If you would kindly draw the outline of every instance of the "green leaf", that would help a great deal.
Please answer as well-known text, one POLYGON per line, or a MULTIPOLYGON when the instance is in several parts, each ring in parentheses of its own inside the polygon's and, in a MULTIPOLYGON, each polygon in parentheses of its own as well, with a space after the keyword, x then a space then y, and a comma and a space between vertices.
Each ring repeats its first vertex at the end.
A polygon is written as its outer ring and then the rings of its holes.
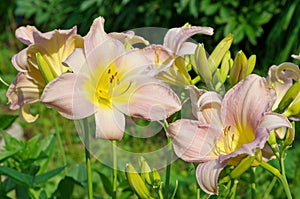
POLYGON ((106 175, 102 173, 97 171, 97 173, 98 173, 100 177, 104 188, 107 194, 109 194, 111 197, 113 193, 112 186, 113 188, 112 183, 106 175))
POLYGON ((72 194, 74 189, 74 186, 77 182, 71 177, 66 176, 66 177, 62 179, 59 183, 58 187, 54 193, 51 198, 57 198, 70 199, 72 198, 72 194))
POLYGON ((5 114, 1 114, 0 117, 0 129, 4 129, 3 130, 11 126, 12 124, 18 117, 17 115, 11 115, 5 114))
POLYGON ((14 169, 8 167, 2 166, 0 166, 0 173, 10 178, 18 184, 25 186, 28 188, 31 187, 33 179, 34 178, 30 175, 23 173, 20 172, 14 169))
POLYGON ((73 165, 69 171, 67 175, 67 176, 71 177, 76 181, 83 186, 84 186, 87 180, 86 170, 84 165, 82 164, 75 164, 77 165, 73 165))
POLYGON ((46 182, 51 178, 57 175, 62 171, 64 170, 65 166, 63 166, 45 173, 35 176, 33 180, 33 185, 35 185, 46 182))
POLYGON ((1 132, 6 145, 5 146, 6 150, 19 150, 24 147, 24 143, 21 141, 13 137, 7 133, 3 131, 0 128, 0 132, 1 132))
POLYGON ((6 159, 10 157, 11 157, 17 153, 18 153, 19 150, 9 151, 0 150, 0 163, 4 161, 6 159))

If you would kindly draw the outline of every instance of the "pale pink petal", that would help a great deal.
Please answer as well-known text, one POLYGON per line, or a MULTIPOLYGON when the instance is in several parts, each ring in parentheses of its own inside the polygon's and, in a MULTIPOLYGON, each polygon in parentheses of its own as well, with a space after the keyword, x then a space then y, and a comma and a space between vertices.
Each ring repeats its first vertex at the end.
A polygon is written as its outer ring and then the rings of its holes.
POLYGON ((114 63, 119 74, 121 75, 120 82, 127 79, 131 79, 135 76, 136 76, 140 77, 145 76, 145 70, 151 67, 152 63, 138 50, 132 50, 127 52, 121 56, 118 57, 114 62, 114 63))
POLYGON ((29 48, 24 48, 26 49, 21 50, 18 54, 14 55, 11 60, 12 62, 12 63, 17 70, 21 72, 26 72, 28 70, 27 66, 28 68, 27 55, 27 49, 29 48))
POLYGON ((167 134, 172 140, 174 151, 177 156, 185 161, 190 162, 203 162, 213 160, 218 157, 217 149, 215 147, 216 142, 221 135, 222 137, 222 128, 215 126, 204 125, 194 120, 180 119, 170 125, 167 130, 167 134))
POLYGON ((86 61, 85 55, 83 49, 81 48, 76 48, 73 52, 63 63, 64 64, 71 68, 74 73, 78 73, 83 65, 86 61))
POLYGON ((194 54, 197 47, 198 46, 194 43, 190 42, 184 42, 181 47, 180 49, 176 55, 178 56, 189 55, 194 54))
POLYGON ((209 91, 204 93, 199 97, 196 108, 198 108, 197 118, 201 123, 210 124, 212 123, 218 126, 223 126, 222 121, 220 117, 221 103, 222 99, 220 95, 218 93, 209 91))
POLYGON ((282 139, 284 138, 286 134, 286 130, 288 129, 292 132, 293 138, 294 136, 294 132, 292 128, 292 126, 288 119, 284 116, 280 114, 269 112, 271 113, 266 113, 262 119, 258 127, 261 128, 265 128, 269 130, 267 131, 275 130, 276 133, 279 138, 282 139))
POLYGON ((9 103, 11 103, 10 108, 14 110, 15 110, 27 103, 32 103, 38 101, 42 92, 42 87, 34 83, 34 82, 27 78, 26 74, 19 72, 14 81, 10 86, 6 94, 7 98, 8 96, 9 103))
POLYGON ((168 31, 165 36, 163 45, 169 48, 176 54, 177 54, 185 41, 192 36, 196 34, 203 34, 212 35, 213 33, 213 29, 209 27, 191 26, 192 27, 173 28, 168 31))
POLYGON ((202 190, 209 194, 218 194, 218 181, 219 175, 222 170, 226 165, 225 163, 220 164, 218 161, 218 159, 216 159, 208 162, 202 163, 197 166, 196 173, 197 180, 199 185, 202 190))
MULTIPOLYGON (((263 78, 254 74, 247 77, 236 85, 226 93, 222 102, 221 112, 221 116, 223 120, 223 125, 235 128, 240 132, 252 130, 253 133, 259 123, 265 112, 271 111, 272 106, 275 100, 275 91, 271 88, 269 86, 266 80, 263 78)), ((242 135, 246 136, 249 134, 245 133, 242 135)))
POLYGON ((167 86, 162 83, 156 79, 149 77, 139 77, 139 78, 128 84, 128 89, 124 93, 120 94, 114 93, 113 101, 114 105, 120 109, 124 113, 131 116, 136 117, 140 117, 149 120, 160 120, 165 119, 177 111, 181 109, 181 104, 179 99, 175 93, 167 86))
POLYGON ((83 86, 82 81, 79 76, 78 76, 73 73, 67 73, 60 76, 49 83, 45 88, 43 93, 41 97, 41 101, 47 106, 53 108, 60 112, 64 117, 71 119, 81 119, 87 117, 91 115, 95 112, 94 106, 89 98, 90 97, 85 89, 83 89, 79 86, 83 86))
POLYGON ((107 106, 103 105, 98 107, 96 114, 95 112, 96 132, 96 138, 100 138, 108 140, 121 140, 123 136, 125 129, 125 118, 123 114, 117 110, 107 106))
POLYGON ((165 47, 161 45, 156 45, 152 44, 152 45, 146 47, 142 49, 141 50, 144 55, 145 56, 154 64, 156 68, 162 67, 168 64, 173 57, 174 55, 172 51, 165 47))
MULTIPOLYGON (((57 42, 55 45, 55 42, 47 42, 50 40, 54 38, 55 38, 55 41, 59 41, 61 40, 65 41, 66 39, 64 38, 68 38, 76 35, 77 33, 77 28, 75 25, 73 28, 64 30, 55 30, 57 29, 48 32, 42 33, 38 31, 33 33, 34 44, 43 44, 44 47, 44 44, 50 45, 49 47, 51 47, 53 44, 55 47, 56 45, 55 49, 59 49, 59 47, 56 47, 62 45, 61 42, 57 42)), ((47 49, 49 48, 46 46, 45 45, 45 49, 47 49)))
MULTIPOLYGON (((107 39, 94 48, 89 54, 86 59, 88 61, 79 69, 84 71, 87 70, 95 77, 99 78, 97 81, 99 80, 102 74, 109 65, 113 63, 113 61, 125 53, 125 50, 123 44, 117 40, 113 39, 107 39)), ((76 59, 76 61, 74 60, 71 62, 77 62, 77 56, 73 58, 76 59)), ((78 57, 79 60, 80 61, 82 61, 82 57, 78 57)))
POLYGON ((103 17, 97 17, 93 22, 88 33, 84 38, 85 39, 84 46, 85 51, 86 55, 90 55, 88 54, 97 46, 109 38, 107 34, 104 30, 104 23, 105 21, 103 17))
POLYGON ((142 43, 146 45, 149 45, 149 42, 142 37, 135 35, 136 34, 132 31, 128 31, 123 33, 113 32, 108 34, 109 36, 122 42, 122 43, 126 43, 127 42, 132 45, 139 43, 142 43))
POLYGON ((195 118, 198 118, 198 116, 200 109, 198 105, 198 101, 201 95, 202 95, 206 92, 208 91, 202 89, 198 89, 196 86, 192 85, 191 86, 187 86, 187 88, 189 92, 192 108, 192 112, 195 118))
POLYGON ((33 33, 35 33, 40 32, 35 28, 37 27, 31 26, 25 26, 27 27, 21 26, 23 27, 19 27, 16 31, 16 33, 15 33, 17 38, 23 43, 27 45, 29 45, 33 43, 34 43, 33 33))

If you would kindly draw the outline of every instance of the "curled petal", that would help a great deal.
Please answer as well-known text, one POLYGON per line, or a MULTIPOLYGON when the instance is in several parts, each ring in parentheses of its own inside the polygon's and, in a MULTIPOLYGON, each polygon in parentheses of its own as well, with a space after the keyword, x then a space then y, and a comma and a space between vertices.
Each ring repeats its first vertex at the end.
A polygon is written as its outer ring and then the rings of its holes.
POLYGON ((15 33, 17 38, 23 43, 27 45, 29 45, 33 43, 34 43, 34 36, 33 38, 34 33, 41 33, 33 26, 25 26, 27 27, 21 26, 23 27, 19 27, 16 31, 16 33, 15 33))
POLYGON ((206 91, 207 90, 199 89, 196 87, 192 85, 193 86, 187 86, 187 88, 189 92, 192 108, 192 112, 195 117, 198 118, 198 114, 200 109, 199 110, 198 101, 201 95, 203 95, 206 91))
POLYGON ((17 70, 21 72, 26 72, 28 67, 27 58, 27 52, 28 48, 26 48, 24 49, 17 54, 13 56, 11 62, 12 60, 12 63, 17 70))
POLYGON ((87 94, 84 89, 80 89, 80 85, 82 86, 81 82, 79 77, 72 73, 67 73, 60 76, 52 81, 46 86, 40 100, 48 107, 54 108, 58 111, 65 117, 71 119, 81 119, 89 116, 93 114, 95 110, 94 111, 94 106, 89 99, 87 94))
POLYGON ((218 127, 200 124, 199 122, 194 120, 180 119, 170 125, 167 130, 167 135, 172 138, 174 150, 176 155, 185 161, 190 162, 204 162, 216 159, 218 157, 216 153, 215 145, 216 141, 222 134, 222 129, 218 127))
POLYGON ((199 98, 197 104, 198 110, 197 117, 200 122, 208 124, 213 123, 218 126, 222 126, 222 121, 220 117, 221 103, 221 96, 218 94, 214 92, 204 92, 199 98))
POLYGON ((218 181, 219 175, 222 170, 225 166, 227 164, 223 163, 221 165, 218 161, 218 159, 216 159, 208 162, 202 163, 198 165, 196 171, 196 175, 198 183, 202 190, 209 194, 218 194, 218 181))
POLYGON ((117 110, 107 106, 103 105, 104 106, 99 106, 96 113, 95 112, 96 132, 96 138, 100 138, 108 140, 121 140, 123 136, 125 128, 125 118, 123 114, 117 110))
POLYGON ((291 124, 288 119, 284 116, 280 114, 274 113, 266 113, 262 119, 258 127, 261 128, 267 128, 269 131, 274 130, 275 130, 275 132, 280 139, 282 139, 285 137, 287 128, 292 132, 292 141, 294 138, 294 131, 291 124))
POLYGON ((213 33, 213 29, 209 27, 191 26, 192 27, 173 28, 168 31, 165 36, 163 45, 171 49, 176 54, 178 53, 182 46, 185 41, 192 36, 196 34, 203 34, 212 35, 213 33))
POLYGON ((19 115, 20 119, 22 119, 24 121, 31 123, 31 122, 35 122, 39 116, 39 114, 38 114, 34 116, 30 113, 30 104, 26 104, 22 106, 19 110, 19 115))
POLYGON ((25 73, 24 73, 19 72, 17 76, 13 83, 10 86, 6 94, 7 98, 8 96, 9 103, 11 103, 10 108, 14 110, 15 110, 27 103, 32 103, 38 101, 43 89, 41 86, 28 79, 25 73))

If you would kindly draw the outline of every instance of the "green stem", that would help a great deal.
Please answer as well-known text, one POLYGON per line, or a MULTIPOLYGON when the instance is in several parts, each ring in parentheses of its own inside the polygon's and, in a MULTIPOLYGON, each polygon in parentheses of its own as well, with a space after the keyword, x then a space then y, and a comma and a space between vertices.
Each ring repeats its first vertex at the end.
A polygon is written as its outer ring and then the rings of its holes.
POLYGON ((255 168, 251 168, 250 174, 251 176, 251 198, 254 199, 256 198, 256 191, 255 176, 255 168))
POLYGON ((93 192, 92 177, 91 160, 91 156, 89 150, 89 129, 88 120, 86 117, 84 120, 83 118, 84 137, 85 147, 86 165, 87 178, 88 186, 88 199, 93 199, 93 192))
MULTIPOLYGON (((164 198, 167 199, 169 194, 170 175, 171 171, 171 167, 172 151, 172 140, 169 138, 167 138, 168 142, 168 147, 167 156, 166 160, 167 159, 166 165, 167 164, 166 170, 165 185, 164 194, 164 198)), ((165 132, 167 132, 166 130, 168 126, 168 123, 165 119, 164 121, 164 128, 165 132)))
POLYGON ((197 199, 201 199, 200 194, 200 188, 197 188, 197 199))
POLYGON ((273 188, 277 180, 277 178, 278 177, 274 176, 270 184, 265 192, 263 196, 263 198, 265 198, 269 197, 269 195, 273 188))
POLYGON ((286 195, 288 199, 292 199, 292 197, 289 186, 287 180, 285 172, 284 159, 285 151, 283 151, 280 157, 280 161, 281 173, 282 173, 281 177, 281 181, 283 186, 286 193, 286 195))
POLYGON ((57 115, 54 115, 55 120, 54 123, 55 132, 57 137, 57 142, 58 140, 60 154, 62 155, 63 161, 64 166, 67 165, 66 157, 64 148, 60 133, 59 128, 59 127, 57 119, 57 115))
MULTIPOLYGON (((284 190, 285 190, 286 195, 288 199, 292 199, 291 193, 289 188, 288 183, 286 179, 285 174, 283 176, 280 172, 280 171, 267 163, 263 161, 261 161, 260 165, 264 168, 270 172, 280 180, 282 185, 283 185, 284 190)), ((281 163, 279 164, 282 164, 284 160, 280 160, 281 163)), ((284 169, 284 165, 281 165, 281 168, 284 169)), ((281 157, 280 159, 282 159, 281 157)))
POLYGON ((112 142, 112 147, 113 163, 113 189, 112 198, 115 199, 117 198, 117 159, 116 146, 116 142, 114 139, 112 142))

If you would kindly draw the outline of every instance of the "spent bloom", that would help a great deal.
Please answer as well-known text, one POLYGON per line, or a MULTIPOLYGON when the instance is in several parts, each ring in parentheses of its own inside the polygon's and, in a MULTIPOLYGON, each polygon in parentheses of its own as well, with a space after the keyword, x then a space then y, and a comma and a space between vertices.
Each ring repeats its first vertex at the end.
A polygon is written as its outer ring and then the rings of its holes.
MULTIPOLYGON (((96 137, 111 140, 120 140, 123 135, 125 127, 125 115, 141 117, 148 120, 160 120, 166 118, 181 108, 180 101, 174 92, 168 87, 153 77, 146 74, 151 62, 138 50, 134 49, 127 51, 122 43, 117 39, 109 38, 104 41, 93 48, 85 58, 85 62, 79 69, 77 65, 74 73, 68 73, 61 76, 47 86, 41 99, 47 106, 55 108, 64 116, 71 119, 82 119, 92 115, 95 115, 96 131, 96 137)), ((69 60, 69 63, 82 63, 81 56, 71 58, 78 60, 69 60)), ((89 48, 90 41, 86 38, 84 42, 85 48, 89 48)), ((74 65, 69 65, 72 69, 74 65)))
POLYGON ((247 156, 254 156, 256 151, 264 148, 269 136, 270 131, 281 127, 286 128, 291 128, 291 125, 285 116, 270 111, 275 99, 275 94, 273 89, 269 87, 268 82, 263 78, 253 74, 241 81, 226 93, 223 99, 220 95, 214 92, 210 91, 199 90, 194 87, 190 87, 191 101, 195 109, 193 113, 199 120, 192 120, 184 119, 178 120, 169 126, 168 131, 168 135, 172 138, 175 153, 185 161, 201 163, 197 167, 196 174, 199 185, 206 192, 210 194, 218 194, 217 186, 219 174, 226 165, 237 165, 241 159, 247 156))
POLYGON ((54 30, 46 33, 42 33, 33 26, 28 26, 24 27, 21 27, 16 30, 16 36, 20 41, 29 46, 13 56, 12 61, 13 65, 19 72, 7 92, 6 96, 8 97, 9 103, 11 103, 10 108, 14 110, 19 109, 19 114, 22 119, 29 122, 33 122, 37 119, 38 115, 34 116, 30 115, 30 104, 39 101, 45 86, 55 78, 64 73, 70 71, 69 67, 63 65, 62 63, 73 51, 76 48, 82 47, 83 43, 83 39, 75 33, 78 31, 76 27, 66 30, 54 30))

